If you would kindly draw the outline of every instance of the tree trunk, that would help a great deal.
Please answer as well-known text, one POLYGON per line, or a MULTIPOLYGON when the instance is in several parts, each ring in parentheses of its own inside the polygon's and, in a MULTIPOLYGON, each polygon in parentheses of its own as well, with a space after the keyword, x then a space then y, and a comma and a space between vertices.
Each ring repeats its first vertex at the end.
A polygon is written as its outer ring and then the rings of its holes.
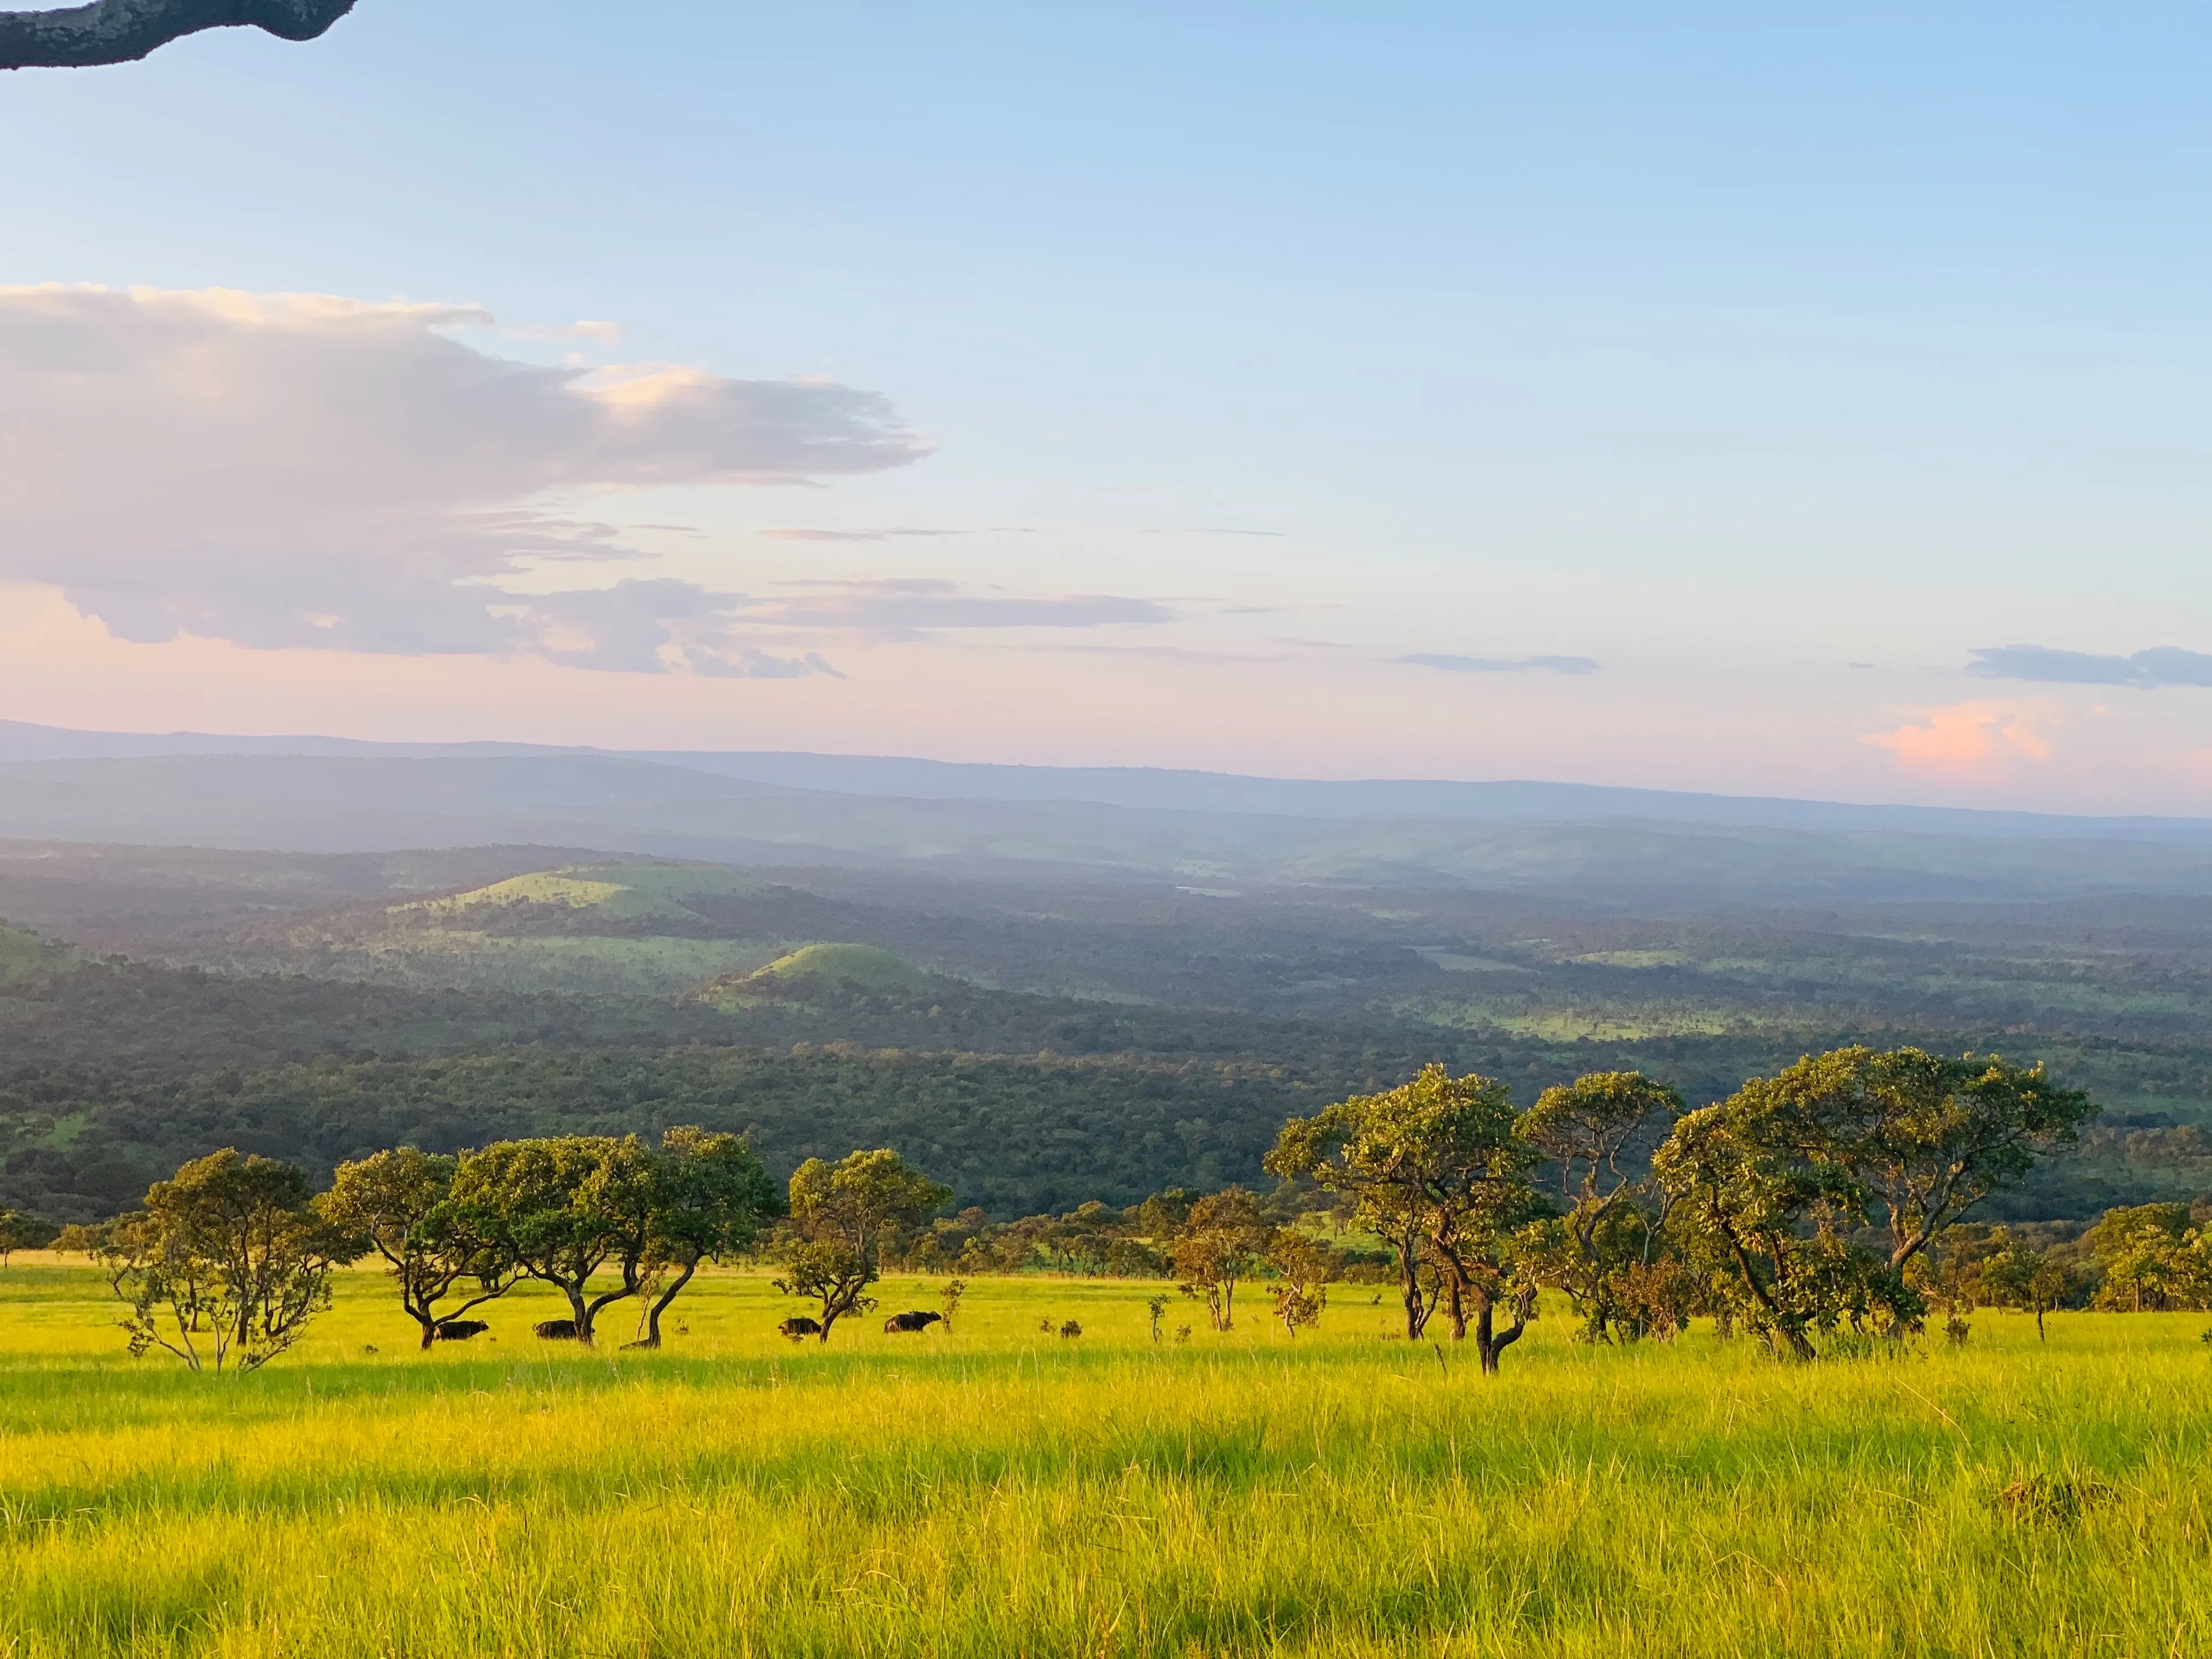
POLYGON ((686 1265, 682 1273, 650 1306, 647 1314, 647 1334, 638 1346, 650 1349, 661 1347, 660 1320, 662 1314, 690 1281, 696 1272, 698 1264, 695 1261, 686 1265))
POLYGON ((2037 1321, 2039 1342, 2047 1340, 2045 1326, 2045 1309, 2039 1302, 2035 1306, 2035 1315, 2037 1321))
POLYGON ((1475 1329, 1476 1341, 1481 1372, 1486 1375, 1498 1375, 1502 1352, 1519 1339, 1525 1329, 1530 1308, 1526 1299, 1516 1300, 1514 1323, 1501 1333, 1495 1332, 1493 1304, 1489 1295, 1479 1296, 1475 1329))
POLYGON ((1401 1243, 1399 1249, 1401 1274, 1401 1299, 1406 1318, 1407 1340, 1418 1341, 1423 1334, 1429 1315, 1429 1304, 1421 1290, 1419 1277, 1419 1259, 1413 1249, 1401 1243))
POLYGON ((575 1332, 574 1340, 581 1346, 592 1346, 593 1342, 592 1322, 594 1310, 586 1301, 580 1286, 571 1286, 564 1284, 561 1286, 571 1304, 573 1322, 575 1332))

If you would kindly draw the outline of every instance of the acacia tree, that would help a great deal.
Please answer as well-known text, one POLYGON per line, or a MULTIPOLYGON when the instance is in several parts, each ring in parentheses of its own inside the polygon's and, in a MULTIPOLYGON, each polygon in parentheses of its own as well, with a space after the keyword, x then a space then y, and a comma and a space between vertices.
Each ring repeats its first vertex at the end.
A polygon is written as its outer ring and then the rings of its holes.
POLYGON ((635 1138, 572 1136, 503 1142, 461 1156, 453 1181, 450 1224, 483 1242, 491 1261, 560 1290, 569 1304, 575 1340, 588 1346, 594 1340, 596 1318, 609 1304, 640 1295, 653 1229, 655 1185, 651 1157, 635 1138), (593 1278, 611 1267, 619 1282, 592 1295, 593 1278))
POLYGON ((1476 1073, 1453 1079, 1442 1065, 1431 1065, 1409 1083, 1385 1093, 1348 1099, 1284 1126, 1265 1163, 1270 1172, 1286 1178, 1304 1176, 1354 1200, 1352 1224, 1389 1238, 1398 1250, 1408 1339, 1419 1339, 1439 1300, 1450 1319, 1455 1340, 1465 1339, 1472 1322, 1482 1370, 1495 1373, 1504 1351, 1521 1337, 1534 1311, 1534 1287, 1511 1260, 1510 1236, 1542 1210, 1528 1177, 1544 1155, 1520 1136, 1507 1085, 1476 1073), (1510 1308, 1512 1322, 1501 1330, 1496 1320, 1500 1305, 1510 1308))
POLYGON ((0 69, 98 66, 134 61, 185 35, 216 27, 256 27, 290 41, 316 39, 351 10, 356 0, 96 0, 92 3, 62 9, 0 12, 0 69))
POLYGON ((432 1346, 439 1324, 504 1294, 522 1276, 519 1263, 502 1260, 490 1242, 471 1230, 464 1213, 450 1202, 459 1159, 402 1146, 337 1167, 332 1188, 314 1201, 329 1222, 366 1242, 384 1261, 398 1290, 403 1310, 419 1324, 421 1349, 432 1346), (466 1280, 476 1293, 441 1314, 436 1305, 466 1280))
POLYGON ((173 1178, 150 1187, 143 1212, 111 1224, 98 1234, 97 1247, 116 1291, 131 1310, 123 1322, 134 1357, 159 1347, 191 1368, 255 1370, 293 1345, 313 1315, 330 1305, 329 1277, 334 1267, 360 1256, 365 1245, 325 1219, 311 1204, 305 1173, 289 1164, 226 1149, 182 1166, 173 1178))
POLYGON ((1223 1333, 1232 1328, 1236 1286, 1258 1266, 1270 1242, 1273 1231, 1260 1212, 1252 1194, 1237 1186, 1194 1200, 1181 1226, 1170 1241, 1168 1253, 1182 1293, 1205 1302, 1213 1330, 1223 1333))
POLYGON ((666 1128, 651 1163, 650 1218, 640 1279, 647 1296, 647 1334, 637 1346, 656 1349, 661 1346, 660 1317, 691 1280, 702 1261, 752 1249, 766 1221, 781 1212, 784 1203, 759 1159, 741 1137, 684 1126, 666 1128))
POLYGON ((820 1340, 826 1344, 838 1318, 876 1305, 865 1291, 880 1275, 883 1249, 888 1237, 920 1223, 950 1200, 952 1191, 909 1166, 895 1151, 857 1151, 834 1165, 810 1158, 793 1172, 788 1186, 788 1220, 773 1252, 783 1272, 773 1282, 780 1292, 817 1301, 820 1340))
POLYGON ((1610 1341, 1609 1325, 1623 1313, 1623 1284, 1632 1267, 1652 1268, 1669 1202, 1663 1189, 1636 1171, 1633 1159, 1682 1114, 1685 1104, 1678 1091, 1632 1071, 1586 1074, 1570 1085, 1546 1089, 1516 1126, 1521 1136, 1557 1165, 1561 1192, 1570 1208, 1557 1227, 1565 1248, 1550 1251, 1551 1279, 1565 1291, 1583 1320, 1581 1339, 1591 1342, 1610 1341), (1646 1197, 1656 1197, 1656 1214, 1641 1207, 1646 1197))

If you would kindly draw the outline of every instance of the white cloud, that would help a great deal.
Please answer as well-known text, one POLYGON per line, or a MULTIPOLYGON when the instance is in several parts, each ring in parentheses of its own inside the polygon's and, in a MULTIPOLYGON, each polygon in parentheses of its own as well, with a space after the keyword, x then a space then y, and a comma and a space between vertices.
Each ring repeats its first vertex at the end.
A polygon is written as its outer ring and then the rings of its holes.
POLYGON ((823 672, 828 665, 775 656, 731 637, 724 611, 735 600, 684 582, 643 581, 552 596, 512 592, 505 584, 526 562, 632 557, 611 526, 548 512, 546 496, 665 485, 782 483, 896 467, 927 453, 878 395, 815 380, 744 381, 670 365, 544 367, 488 356, 446 332, 492 322, 480 309, 315 296, 46 287, 0 289, 0 580, 51 585, 128 641, 160 641, 186 632, 252 647, 318 647, 404 653, 532 649, 582 665, 755 673, 823 672))

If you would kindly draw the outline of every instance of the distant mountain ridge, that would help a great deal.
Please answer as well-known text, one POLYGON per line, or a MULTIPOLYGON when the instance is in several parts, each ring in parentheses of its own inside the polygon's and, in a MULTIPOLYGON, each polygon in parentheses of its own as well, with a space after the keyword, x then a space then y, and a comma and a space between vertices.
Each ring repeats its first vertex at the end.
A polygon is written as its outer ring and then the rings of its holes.
MULTIPOLYGON (((312 736, 270 737, 88 732, 0 720, 0 769, 23 763, 242 757, 640 763, 721 780, 724 787, 698 786, 698 793, 721 799, 843 795, 916 801, 1090 805, 1145 811, 1324 819, 1438 819, 1523 823, 1633 822, 1835 833, 1875 832, 1977 837, 2212 842, 2212 819, 2051 814, 1982 809, 1855 804, 1534 781, 1298 780, 1155 768, 1072 768, 776 751, 622 750, 498 742, 406 744, 312 736)), ((573 781, 580 775, 614 776, 592 766, 547 769, 573 781)), ((645 772, 632 772, 623 781, 649 789, 645 772)), ((493 768, 512 778, 536 769, 493 768)))

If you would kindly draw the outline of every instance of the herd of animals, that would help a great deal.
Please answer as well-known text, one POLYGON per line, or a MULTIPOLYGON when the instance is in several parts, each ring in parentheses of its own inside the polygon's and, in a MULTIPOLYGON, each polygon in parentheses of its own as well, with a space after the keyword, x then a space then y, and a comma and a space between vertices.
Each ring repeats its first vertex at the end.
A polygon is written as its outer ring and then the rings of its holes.
MULTIPOLYGON (((944 1320, 945 1316, 937 1311, 916 1310, 894 1314, 884 1321, 883 1329, 887 1334, 919 1333, 944 1320)), ((489 1322, 471 1318, 441 1321, 432 1328, 434 1340, 441 1341, 465 1340, 489 1331, 489 1322)), ((547 1340, 574 1340, 578 1334, 574 1319, 553 1319, 537 1322, 532 1328, 533 1335, 547 1340)), ((794 1342, 823 1334, 823 1325, 810 1317, 796 1316, 784 1320, 777 1328, 779 1334, 794 1342)))

